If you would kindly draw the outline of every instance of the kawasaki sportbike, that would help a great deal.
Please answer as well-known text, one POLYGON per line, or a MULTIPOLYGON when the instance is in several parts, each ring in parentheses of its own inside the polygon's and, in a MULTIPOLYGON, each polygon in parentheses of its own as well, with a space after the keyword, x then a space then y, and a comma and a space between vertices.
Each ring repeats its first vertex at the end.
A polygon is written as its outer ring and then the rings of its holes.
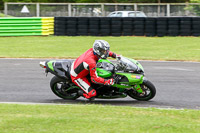
MULTIPOLYGON (((88 79, 91 83, 91 85, 97 92, 96 98, 110 99, 117 98, 124 98, 128 96, 129 96, 134 99, 138 100, 145 101, 152 99, 155 95, 156 94, 156 90, 154 86, 144 75, 144 70, 141 64, 137 61, 136 60, 124 57, 120 57, 122 58, 118 58, 116 62, 112 62, 107 59, 99 59, 97 63, 96 68, 97 74, 98 76, 106 79, 113 78, 115 82, 113 86, 108 86, 100 84, 95 84, 91 82, 90 78, 88 75, 88 79)), ((54 94, 61 98, 74 100, 80 97, 80 93, 81 89, 72 82, 70 76, 70 69, 73 62, 73 60, 52 60, 44 62, 40 62, 40 66, 44 68, 47 74, 49 72, 55 75, 51 80, 50 83, 51 90, 52 90, 54 94)))

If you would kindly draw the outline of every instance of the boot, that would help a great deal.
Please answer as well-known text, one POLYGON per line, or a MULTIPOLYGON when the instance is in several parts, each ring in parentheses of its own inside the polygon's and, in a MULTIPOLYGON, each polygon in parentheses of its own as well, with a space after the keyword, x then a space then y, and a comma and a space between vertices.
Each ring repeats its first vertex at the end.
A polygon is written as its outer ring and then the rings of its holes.
POLYGON ((84 97, 88 99, 89 99, 96 96, 96 90, 92 89, 94 90, 91 90, 88 94, 84 93, 83 94, 84 97))

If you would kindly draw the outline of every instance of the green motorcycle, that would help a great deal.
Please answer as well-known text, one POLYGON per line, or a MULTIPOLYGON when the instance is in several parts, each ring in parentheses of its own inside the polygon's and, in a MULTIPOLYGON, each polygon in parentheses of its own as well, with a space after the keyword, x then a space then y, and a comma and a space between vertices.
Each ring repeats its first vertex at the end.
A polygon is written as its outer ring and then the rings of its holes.
MULTIPOLYGON (((124 98, 128 96, 129 96, 134 99, 142 101, 147 101, 151 99, 155 96, 156 92, 156 88, 155 87, 144 75, 144 70, 141 64, 137 61, 136 60, 124 57, 117 58, 117 61, 113 62, 112 62, 107 59, 99 59, 97 63, 96 68, 97 74, 98 76, 106 79, 113 78, 115 83, 111 86, 108 86, 100 84, 95 84, 91 82, 90 77, 88 74, 88 79, 91 83, 91 86, 96 90, 97 94, 95 98, 111 99, 116 98, 124 98)), ((71 60, 51 60, 53 61, 40 62, 40 66, 44 68, 47 74, 49 72, 55 75, 51 80, 50 83, 51 90, 52 90, 54 94, 61 98, 65 99, 74 100, 80 97, 79 92, 82 90, 71 81, 70 73, 70 69, 73 61, 71 60)))

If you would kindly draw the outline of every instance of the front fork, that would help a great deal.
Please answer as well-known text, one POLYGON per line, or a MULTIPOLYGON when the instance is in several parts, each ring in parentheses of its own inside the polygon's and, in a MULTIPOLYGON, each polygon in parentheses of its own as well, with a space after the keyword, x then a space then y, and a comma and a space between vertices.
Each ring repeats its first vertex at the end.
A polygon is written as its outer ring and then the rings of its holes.
MULTIPOLYGON (((142 94, 143 93, 144 93, 143 89, 142 89, 140 84, 135 84, 133 87, 137 92, 142 94)), ((147 81, 149 80, 145 77, 144 76, 142 83, 147 81)))
POLYGON ((132 87, 139 93, 143 93, 143 90, 142 90, 140 85, 138 84, 137 84, 132 87))

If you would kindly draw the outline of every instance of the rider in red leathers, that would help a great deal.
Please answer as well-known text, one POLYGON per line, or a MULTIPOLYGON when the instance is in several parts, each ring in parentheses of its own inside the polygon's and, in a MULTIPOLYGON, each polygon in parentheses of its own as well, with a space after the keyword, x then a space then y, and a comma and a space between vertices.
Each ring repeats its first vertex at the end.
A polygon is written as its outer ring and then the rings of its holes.
POLYGON ((105 79, 97 76, 96 69, 96 64, 99 58, 105 59, 109 56, 115 58, 119 56, 114 53, 110 51, 110 46, 108 42, 103 40, 96 40, 93 45, 93 48, 91 48, 84 53, 75 60, 72 65, 70 73, 73 84, 74 83, 78 86, 84 91, 83 96, 88 99, 96 96, 96 90, 93 88, 92 88, 90 83, 86 77, 89 73, 90 74, 91 80, 92 82, 97 84, 112 85, 114 84, 114 82, 113 78, 109 79, 105 79))

